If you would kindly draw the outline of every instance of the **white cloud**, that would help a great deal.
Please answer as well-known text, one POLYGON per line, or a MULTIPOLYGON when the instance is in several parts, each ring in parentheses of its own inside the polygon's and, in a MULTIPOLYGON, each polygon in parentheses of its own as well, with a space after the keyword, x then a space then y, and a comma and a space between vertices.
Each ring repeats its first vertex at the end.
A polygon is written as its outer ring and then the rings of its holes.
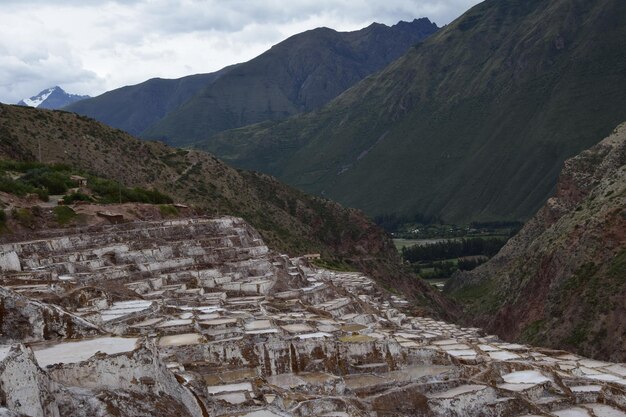
POLYGON ((116 1, 82 0, 63 0, 52 2, 45 0, 2 0, 0 34, 0 102, 14 103, 52 85, 60 85, 70 93, 97 95, 111 89, 140 82, 153 77, 173 78, 195 73, 211 72, 231 64, 248 60, 289 36, 315 27, 324 26, 339 30, 356 30, 374 21, 387 24, 426 16, 440 25, 447 23, 480 0, 353 0, 349 2, 337 0, 143 0, 116 1))

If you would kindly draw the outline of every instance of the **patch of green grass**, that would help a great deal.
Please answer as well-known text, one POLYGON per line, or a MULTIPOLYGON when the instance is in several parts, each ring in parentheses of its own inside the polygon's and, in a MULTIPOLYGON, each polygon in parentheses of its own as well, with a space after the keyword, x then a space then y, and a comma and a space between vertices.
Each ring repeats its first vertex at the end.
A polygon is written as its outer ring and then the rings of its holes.
POLYGON ((336 271, 343 272, 352 272, 357 271, 347 263, 343 261, 327 259, 316 259, 311 261, 317 267, 336 271))
POLYGON ((497 309, 501 302, 496 290, 496 285, 494 281, 490 280, 485 280, 482 282, 475 284, 466 285, 449 294, 454 299, 468 306, 471 310, 479 312, 487 312, 494 311, 497 309))
POLYGON ((159 205, 159 210, 162 217, 173 217, 178 216, 179 212, 177 208, 175 206, 171 205, 159 205))
POLYGON ((577 325, 572 331, 569 336, 565 341, 565 343, 577 348, 585 341, 587 340, 589 332, 588 331, 588 323, 582 322, 577 325))
POLYGON ((61 225, 65 225, 73 221, 77 216, 73 209, 67 206, 58 206, 53 208, 53 212, 56 218, 56 221, 61 225))
POLYGON ((533 322, 526 327, 523 332, 521 336, 521 340, 531 343, 536 343, 538 338, 546 323, 546 319, 541 319, 533 322))
POLYGON ((626 250, 622 250, 610 263, 608 267, 607 276, 621 283, 626 282, 626 250))
POLYGON ((33 228, 35 224, 35 219, 32 211, 27 208, 14 208, 11 212, 11 216, 16 222, 25 227, 33 228))

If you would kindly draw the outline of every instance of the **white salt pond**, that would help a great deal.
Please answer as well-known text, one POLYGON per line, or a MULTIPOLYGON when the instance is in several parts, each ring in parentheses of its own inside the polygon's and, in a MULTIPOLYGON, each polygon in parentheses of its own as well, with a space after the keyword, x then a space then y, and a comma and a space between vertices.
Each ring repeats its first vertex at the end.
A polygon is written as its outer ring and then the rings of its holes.
POLYGON ((224 385, 208 386, 207 389, 208 394, 215 394, 235 392, 242 391, 253 391, 252 386, 250 382, 241 383, 224 385))
POLYGON ((119 353, 132 351, 136 349, 138 338, 106 337, 100 338, 62 343, 50 346, 33 346, 34 354, 37 361, 40 367, 45 367, 49 365, 60 363, 77 363, 88 359, 98 352, 101 352, 110 355, 119 353))
POLYGON ((516 384, 538 384, 552 380, 545 376, 541 372, 534 370, 529 370, 527 371, 520 371, 507 374, 502 376, 503 380, 507 383, 516 384))
POLYGON ((243 415, 240 417, 284 417, 279 414, 277 414, 269 410, 258 410, 243 415))
POLYGON ((290 333, 310 333, 314 331, 314 329, 310 326, 306 324, 288 324, 290 325, 285 325, 281 326, 284 330, 290 333))
POLYGON ((189 345, 200 344, 204 342, 204 338, 202 335, 195 333, 188 333, 186 334, 182 334, 166 336, 161 337, 159 341, 159 346, 163 347, 174 346, 182 346, 189 345))
POLYGON ((317 332, 315 333, 301 334, 297 336, 295 338, 304 339, 322 338, 327 337, 332 337, 332 335, 328 333, 322 332, 317 332))
POLYGON ((511 352, 505 351, 489 351, 491 352, 487 352, 490 357, 495 360, 505 361, 508 360, 516 359, 520 359, 520 356, 511 352))
POLYGON ((8 354, 11 348, 11 345, 6 345, 8 346, 0 346, 0 360, 3 360, 8 354))
POLYGON ((133 300, 129 301, 114 302, 110 308, 101 312, 102 321, 106 322, 111 321, 116 319, 130 314, 139 312, 144 311, 150 308, 152 304, 152 301, 144 300, 133 300))
POLYGON ((434 398, 443 398, 441 399, 449 398, 453 398, 460 395, 477 392, 483 390, 487 388, 487 386, 481 385, 462 385, 460 386, 441 393, 430 394, 429 397, 434 398))
POLYGON ((587 410, 579 407, 574 407, 563 410, 555 411, 551 413, 559 417, 591 417, 587 410))
POLYGON ((626 417, 626 413, 607 405, 601 404, 585 404, 584 406, 592 410, 597 417, 626 417))

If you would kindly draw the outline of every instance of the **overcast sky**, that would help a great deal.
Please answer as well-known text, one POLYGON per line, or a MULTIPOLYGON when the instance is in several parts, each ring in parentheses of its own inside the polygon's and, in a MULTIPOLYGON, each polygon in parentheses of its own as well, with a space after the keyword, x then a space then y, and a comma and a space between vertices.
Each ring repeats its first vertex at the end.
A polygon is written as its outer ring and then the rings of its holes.
POLYGON ((316 27, 324 26, 343 31, 359 29, 375 22, 391 25, 400 20, 428 17, 440 26, 448 23, 481 0, 110 0, 0 0, 0 102, 12 103, 31 96, 48 87, 59 85, 70 93, 96 95, 121 86, 139 83, 153 77, 174 78, 196 73, 212 72, 230 64, 247 61, 289 36, 316 27))

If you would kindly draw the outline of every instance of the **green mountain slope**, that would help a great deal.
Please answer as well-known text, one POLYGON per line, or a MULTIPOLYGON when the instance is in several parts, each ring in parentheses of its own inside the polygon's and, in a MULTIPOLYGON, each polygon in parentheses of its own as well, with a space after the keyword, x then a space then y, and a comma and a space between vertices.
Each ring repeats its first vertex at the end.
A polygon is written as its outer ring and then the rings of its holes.
POLYGON ((296 35, 276 45, 269 50, 251 61, 239 65, 227 74, 205 88, 181 107, 172 112, 145 132, 143 137, 162 140, 173 145, 182 145, 208 138, 217 132, 267 120, 280 120, 292 115, 320 107, 368 75, 382 68, 405 53, 409 47, 422 40, 436 31, 438 27, 425 18, 408 22, 401 22, 391 27, 380 24, 374 24, 356 32, 339 32, 326 28, 319 28, 296 35))
POLYGON ((136 85, 127 86, 107 92, 99 96, 83 100, 66 106, 65 110, 70 111, 96 119, 110 126, 124 130, 134 135, 138 135, 171 111, 185 102, 205 86, 213 82, 233 67, 227 67, 215 73, 193 75, 177 79, 167 79, 155 78, 136 85))
POLYGON ((525 226, 492 260, 472 272, 456 275, 448 285, 448 291, 466 304, 466 319, 508 339, 576 351, 581 354, 620 362, 626 360, 626 345, 623 338, 626 333, 626 199, 626 124, 622 124, 612 135, 589 150, 567 161, 560 177, 556 193, 525 226))
POLYGON ((173 197, 179 202, 192 205, 208 214, 233 215, 242 217, 256 228, 272 248, 294 256, 309 253, 320 253, 326 261, 366 272, 388 288, 395 288, 416 301, 416 310, 421 308, 450 317, 456 309, 428 285, 404 270, 397 252, 389 237, 357 210, 344 208, 329 200, 311 196, 287 186, 266 175, 233 169, 205 152, 175 149, 158 142, 143 141, 82 116, 62 111, 49 111, 17 106, 0 105, 0 158, 21 161, 35 161, 40 154, 44 163, 63 163, 83 172, 118 181, 129 187, 154 188, 173 197))
POLYGON ((320 110, 295 117, 281 123, 266 123, 229 131, 198 144, 233 165, 267 172, 305 191, 326 196, 349 206, 361 208, 371 215, 392 213, 441 217, 448 222, 528 219, 541 205, 553 189, 563 161, 592 145, 626 117, 626 25, 626 3, 619 0, 488 0, 475 7, 380 72, 365 79, 320 110))

